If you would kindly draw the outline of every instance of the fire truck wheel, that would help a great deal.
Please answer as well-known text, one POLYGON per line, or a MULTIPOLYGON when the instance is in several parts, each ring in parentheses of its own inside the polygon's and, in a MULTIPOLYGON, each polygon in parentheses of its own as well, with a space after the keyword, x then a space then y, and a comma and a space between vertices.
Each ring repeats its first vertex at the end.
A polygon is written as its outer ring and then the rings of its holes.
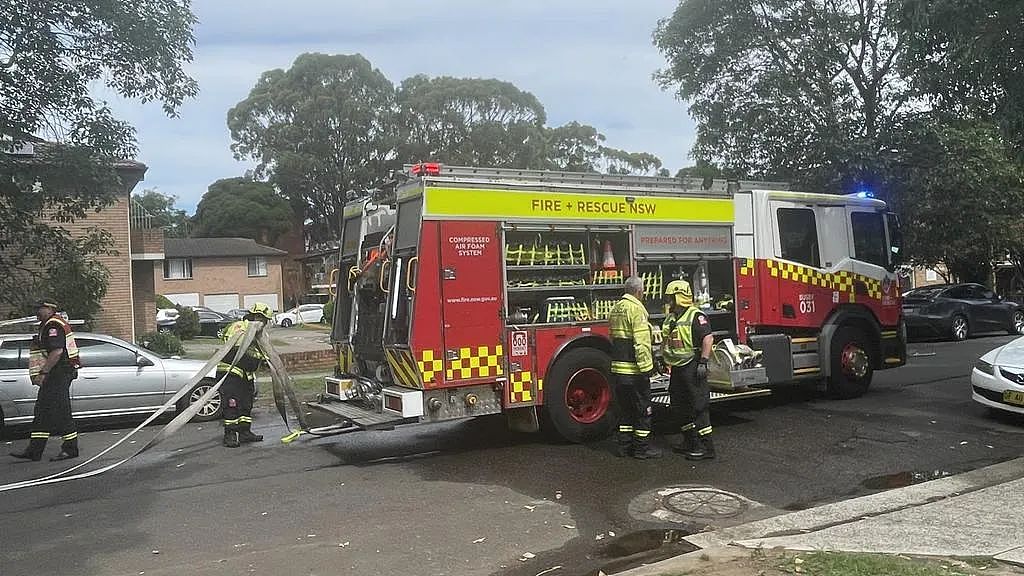
POLYGON ((837 330, 832 340, 831 351, 831 374, 827 383, 830 394, 836 398, 847 399, 859 397, 866 392, 871 382, 873 373, 873 364, 872 351, 867 339, 861 330, 847 325, 837 330))
POLYGON ((609 435, 613 421, 613 395, 609 356, 602 351, 592 348, 581 348, 567 352, 557 361, 546 379, 544 407, 545 429, 568 441, 577 443, 600 439, 609 435))

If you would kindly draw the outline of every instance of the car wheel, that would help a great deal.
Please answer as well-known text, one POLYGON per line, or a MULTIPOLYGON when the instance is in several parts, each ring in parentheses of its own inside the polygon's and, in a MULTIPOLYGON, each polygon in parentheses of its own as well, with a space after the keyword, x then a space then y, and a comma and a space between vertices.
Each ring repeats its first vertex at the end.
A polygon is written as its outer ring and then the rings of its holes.
POLYGON ((286 328, 288 328, 292 326, 293 322, 289 319, 286 318, 281 321, 281 327, 286 328))
POLYGON ((320 324, 324 324, 326 323, 326 319, 325 316, 321 316, 320 320, 319 321, 320 324))
POLYGON ((1012 326, 1009 332, 1012 335, 1024 335, 1024 311, 1019 310, 1014 312, 1012 320, 1012 326))
POLYGON ((601 439, 610 434, 614 418, 613 410, 614 398, 612 387, 612 376, 609 371, 610 359, 604 352, 591 348, 580 348, 568 352, 556 362, 546 379, 549 387, 544 393, 544 430, 570 442, 578 443, 601 439))
POLYGON ((830 374, 827 384, 828 390, 831 395, 840 399, 852 399, 863 395, 869 387, 872 379, 874 362, 872 356, 872 349, 862 331, 850 326, 845 326, 836 331, 831 344, 830 365, 830 374))
POLYGON ((950 335, 954 341, 962 341, 967 339, 969 335, 969 324, 966 316, 958 314, 954 316, 951 322, 950 335))
MULTIPOLYGON (((199 422, 205 422, 220 419, 223 413, 222 395, 219 390, 210 400, 193 418, 192 421, 199 422)), ((181 410, 186 409, 198 400, 215 385, 215 381, 208 379, 204 379, 197 384, 184 399, 181 410)))

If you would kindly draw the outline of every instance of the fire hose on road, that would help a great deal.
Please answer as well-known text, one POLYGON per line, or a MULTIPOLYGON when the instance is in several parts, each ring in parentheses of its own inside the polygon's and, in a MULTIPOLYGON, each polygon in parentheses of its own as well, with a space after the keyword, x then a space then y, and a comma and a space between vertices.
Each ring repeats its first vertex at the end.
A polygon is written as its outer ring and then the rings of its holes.
POLYGON ((222 345, 198 372, 168 400, 135 428, 114 443, 88 459, 65 470, 40 478, 0 485, 0 492, 33 487, 93 477, 114 469, 156 446, 179 430, 199 412, 218 392, 225 379, 227 372, 198 400, 178 414, 147 443, 125 458, 97 469, 73 474, 114 450, 174 406, 187 394, 237 346, 238 350, 231 362, 233 368, 250 346, 257 345, 267 358, 273 385, 273 393, 277 409, 290 433, 281 439, 287 444, 304 434, 320 437, 342 434, 356 430, 354 426, 345 424, 311 428, 280 356, 274 348, 269 337, 265 332, 263 322, 249 322, 250 329, 236 333, 222 345), (298 423, 298 429, 291 429, 287 413, 289 404, 298 423))

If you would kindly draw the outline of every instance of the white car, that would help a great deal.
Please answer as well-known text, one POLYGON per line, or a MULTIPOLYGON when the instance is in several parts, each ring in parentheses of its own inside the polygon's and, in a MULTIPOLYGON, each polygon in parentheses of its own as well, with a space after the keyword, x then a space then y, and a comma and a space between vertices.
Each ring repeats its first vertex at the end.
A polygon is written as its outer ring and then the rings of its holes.
POLYGON ((288 310, 274 315, 273 320, 274 324, 282 327, 287 328, 295 324, 308 323, 322 323, 324 320, 324 304, 304 304, 288 310))
POLYGON ((1018 338, 985 354, 976 362, 971 374, 972 390, 972 400, 994 409, 1024 414, 1024 338, 1018 338))

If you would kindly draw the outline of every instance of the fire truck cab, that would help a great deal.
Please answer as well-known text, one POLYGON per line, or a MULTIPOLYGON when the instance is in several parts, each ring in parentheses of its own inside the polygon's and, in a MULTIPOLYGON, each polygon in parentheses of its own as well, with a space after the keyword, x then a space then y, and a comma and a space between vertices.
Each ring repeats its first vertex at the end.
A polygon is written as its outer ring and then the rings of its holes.
MULTIPOLYGON (((657 334, 667 311, 662 292, 669 281, 684 277, 692 283, 696 302, 710 318, 716 339, 710 379, 716 400, 765 394, 777 386, 822 381, 835 396, 850 398, 866 392, 874 371, 904 365, 906 356, 899 287, 895 271, 900 243, 898 223, 881 201, 865 197, 792 192, 782 183, 688 181, 671 178, 419 165, 408 167, 407 179, 396 187, 393 206, 362 202, 345 206, 333 333, 339 363, 319 402, 310 405, 362 429, 506 413, 513 428, 532 432, 543 426, 571 441, 584 441, 608 435, 614 415, 606 318, 628 276, 642 277, 652 329, 657 334)), ((652 384, 664 404, 666 377, 652 384)))

